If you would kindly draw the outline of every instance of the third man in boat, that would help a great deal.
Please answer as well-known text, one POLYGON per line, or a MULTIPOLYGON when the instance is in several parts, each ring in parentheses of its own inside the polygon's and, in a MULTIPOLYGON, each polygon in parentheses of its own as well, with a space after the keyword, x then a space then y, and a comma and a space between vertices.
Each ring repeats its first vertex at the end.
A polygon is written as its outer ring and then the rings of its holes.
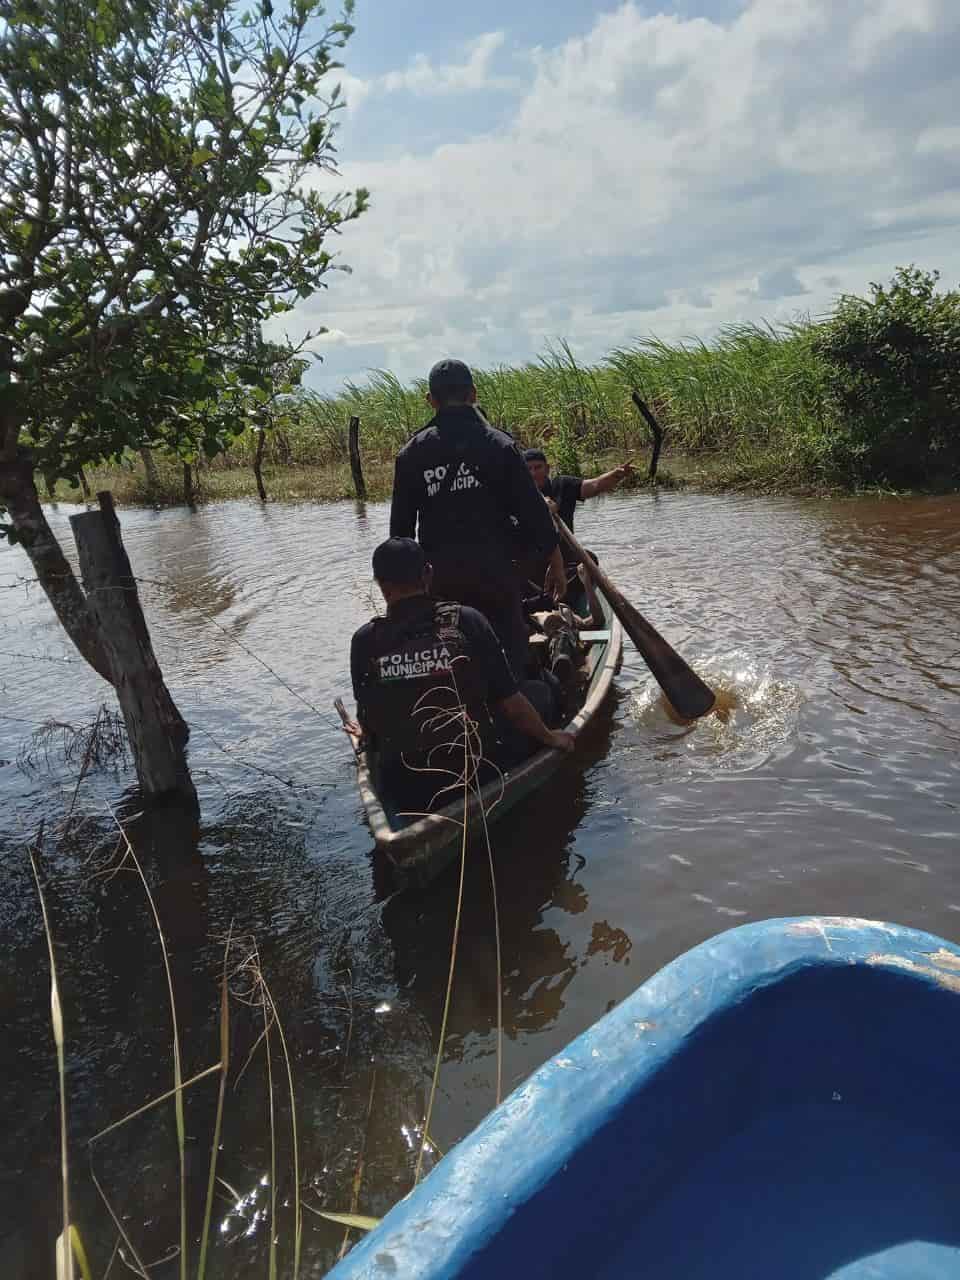
POLYGON ((402 448, 396 460, 390 523, 391 537, 417 537, 434 568, 433 590, 438 598, 453 600, 480 610, 489 619, 517 676, 521 677, 528 659, 528 629, 523 612, 523 581, 515 565, 518 540, 538 553, 546 567, 545 584, 547 592, 562 593, 567 583, 556 530, 512 436, 491 426, 476 408, 477 393, 470 369, 459 360, 442 360, 430 370, 428 400, 436 416, 402 448))
MULTIPOLYGON (((573 532, 576 504, 590 498, 616 489, 634 470, 630 460, 597 477, 587 478, 565 475, 551 476, 551 469, 543 449, 529 448, 522 454, 528 470, 535 484, 551 511, 556 513, 566 526, 573 532)), ((563 542, 562 549, 565 571, 565 585, 560 594, 578 612, 582 612, 584 597, 577 576, 577 560, 572 551, 563 542)), ((527 583, 527 595, 532 584, 538 585, 542 574, 542 558, 535 553, 529 553, 523 559, 522 566, 527 583)))

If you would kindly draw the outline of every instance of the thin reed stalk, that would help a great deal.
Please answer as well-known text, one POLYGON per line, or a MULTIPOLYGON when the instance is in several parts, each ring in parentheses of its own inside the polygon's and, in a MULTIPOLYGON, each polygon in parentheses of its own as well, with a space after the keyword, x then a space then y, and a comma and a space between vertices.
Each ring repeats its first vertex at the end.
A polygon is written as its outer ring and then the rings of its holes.
POLYGON ((91 1178, 117 1231, 119 1236, 129 1253, 130 1257, 126 1258, 121 1254, 121 1259, 128 1268, 144 1280, 151 1280, 148 1271, 138 1254, 120 1218, 117 1214, 96 1173, 93 1163, 93 1150, 92 1146, 88 1149, 90 1156, 90 1172, 91 1178))
POLYGON ((466 866, 466 855, 468 830, 469 787, 467 781, 470 769, 469 748, 469 735, 465 735, 464 744, 463 825, 462 831, 459 880, 449 968, 437 1052, 414 1173, 414 1187, 418 1184, 421 1176, 423 1160, 431 1125, 451 1004, 462 913, 466 866))
POLYGON ((216 1180, 216 1174, 229 1065, 230 1020, 229 1016, 228 964, 232 929, 232 924, 224 946, 224 957, 221 981, 220 1032, 220 1076, 216 1114, 210 1154, 209 1171, 197 1275, 197 1280, 205 1280, 206 1266, 216 1180))
POLYGON ((74 1261, 71 1233, 69 1182, 69 1164, 64 1034, 62 1011, 53 942, 47 909, 34 852, 42 848, 44 828, 42 820, 33 846, 27 848, 41 909, 44 934, 47 947, 50 970, 51 1023, 57 1058, 60 1112, 61 1183, 63 1227, 56 1249, 56 1268, 58 1280, 74 1280, 74 1261))
POLYGON ((272 1057, 270 1041, 270 1013, 265 989, 261 986, 261 1005, 264 1022, 263 1036, 267 1076, 270 1149, 270 1189, 271 1197, 269 1254, 268 1271, 269 1280, 276 1280, 277 1272, 277 1159, 274 1088, 273 1083, 272 1057))
POLYGON ((126 851, 124 855, 132 861, 143 888, 152 917, 161 949, 168 992, 172 1033, 174 1069, 174 1101, 178 1154, 179 1187, 180 1241, 179 1270, 181 1280, 187 1280, 188 1264, 185 1140, 185 1125, 183 1099, 183 1084, 180 1039, 174 990, 168 950, 154 899, 139 861, 125 830, 112 809, 107 806, 120 833, 126 851))
MULTIPOLYGON (((350 1209, 348 1217, 357 1220, 364 1171, 366 1146, 375 1093, 377 1075, 375 1067, 371 1074, 371 1081, 365 1117, 365 1124, 353 1180, 350 1209)), ((337 1260, 342 1260, 350 1246, 350 1234, 354 1224, 347 1220, 343 1238, 337 1260)))
POLYGON ((302 1236, 302 1209, 300 1187, 300 1171, 299 1148, 295 1093, 291 1062, 285 1035, 277 1007, 265 978, 261 974, 260 981, 267 998, 280 1041, 287 1082, 291 1119, 294 1186, 294 1258, 292 1280, 297 1280, 300 1267, 302 1236))
MULTIPOLYGON (((481 801, 479 807, 489 866, 494 924, 497 1016, 496 1045, 496 1074, 495 1105, 499 1105, 502 1100, 503 1072, 503 1054, 502 953, 497 885, 492 847, 486 812, 481 801)), ((478 783, 475 783, 478 801, 480 800, 481 790, 478 783)))

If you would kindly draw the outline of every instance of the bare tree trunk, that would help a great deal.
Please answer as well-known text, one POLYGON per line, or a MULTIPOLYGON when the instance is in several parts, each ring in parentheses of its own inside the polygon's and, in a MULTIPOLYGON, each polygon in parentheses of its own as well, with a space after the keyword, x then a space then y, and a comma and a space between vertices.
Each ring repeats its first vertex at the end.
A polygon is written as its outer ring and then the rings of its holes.
POLYGON ((80 654, 99 675, 112 684, 112 673, 95 620, 80 586, 45 518, 34 483, 33 462, 30 451, 20 448, 12 462, 0 460, 0 502, 6 506, 19 541, 30 559, 40 584, 51 603, 59 620, 80 654))
POLYGON ((81 571, 92 613, 97 621, 114 677, 114 681, 143 793, 152 800, 174 798, 193 812, 198 809, 197 796, 187 766, 184 749, 189 732, 165 684, 155 656, 127 554, 123 546, 112 499, 108 491, 98 494, 101 509, 70 517, 79 554, 81 571))
POLYGON ((155 460, 152 451, 149 447, 144 446, 139 451, 144 466, 147 485, 148 490, 151 494, 156 493, 159 488, 159 476, 155 460))
POLYGON ((285 433, 281 430, 275 429, 274 434, 279 460, 284 465, 290 465, 292 462, 292 451, 289 440, 285 433))
POLYGON ((265 444, 266 432, 262 427, 259 431, 255 455, 253 463, 253 469, 257 485, 258 493, 261 501, 266 502, 267 496, 262 477, 262 461, 265 444))
POLYGON ((82 467, 78 468, 78 476, 82 495, 85 501, 90 499, 91 495, 91 491, 86 476, 82 467))
POLYGON ((354 485, 357 497, 360 501, 365 501, 367 494, 362 469, 359 445, 359 438, 360 418, 356 416, 351 416, 349 423, 348 444, 351 469, 354 485))
POLYGON ((195 498, 192 466, 188 463, 183 463, 183 475, 184 497, 185 503, 190 507, 195 506, 195 498))

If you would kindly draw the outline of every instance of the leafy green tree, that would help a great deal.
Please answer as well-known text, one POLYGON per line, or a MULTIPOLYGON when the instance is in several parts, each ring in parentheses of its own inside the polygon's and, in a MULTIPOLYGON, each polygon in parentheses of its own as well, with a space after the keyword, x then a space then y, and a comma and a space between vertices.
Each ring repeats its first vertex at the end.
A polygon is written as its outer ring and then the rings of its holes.
POLYGON ((161 443, 173 452, 222 450, 245 420, 217 407, 250 385, 271 396, 271 361, 252 370, 243 353, 249 334, 322 286, 336 264, 327 246, 330 236, 367 206, 365 190, 323 199, 317 181, 335 172, 334 136, 340 89, 326 89, 336 53, 351 35, 352 0, 344 0, 343 20, 329 22, 321 0, 263 0, 253 8, 233 0, 0 0, 0 356, 0 502, 8 514, 2 532, 22 543, 62 623, 82 654, 106 679, 110 676, 80 587, 46 523, 35 489, 34 474, 76 476, 79 467, 121 457, 126 450, 161 443))
POLYGON ((837 425, 831 448, 836 465, 864 480, 897 484, 926 482, 937 477, 960 477, 960 291, 937 292, 938 273, 912 267, 898 268, 889 286, 871 284, 870 297, 842 296, 832 316, 814 330, 812 349, 827 363, 826 396, 828 412, 837 425))

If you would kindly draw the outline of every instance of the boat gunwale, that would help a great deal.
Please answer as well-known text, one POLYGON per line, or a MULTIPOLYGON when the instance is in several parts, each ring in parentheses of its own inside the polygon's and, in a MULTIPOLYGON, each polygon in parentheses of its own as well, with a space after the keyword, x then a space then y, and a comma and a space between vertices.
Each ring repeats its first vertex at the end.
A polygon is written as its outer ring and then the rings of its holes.
POLYGON ((839 977, 857 969, 914 981, 922 988, 960 996, 960 945, 903 925, 851 917, 807 916, 770 919, 742 925, 705 940, 667 963, 620 1003, 543 1064, 478 1124, 330 1273, 330 1280, 372 1280, 394 1274, 413 1280, 448 1280, 462 1274, 479 1274, 473 1265, 510 1221, 565 1172, 581 1147, 617 1121, 670 1061, 696 1040, 696 1032, 721 1015, 804 972, 830 971, 839 977))

